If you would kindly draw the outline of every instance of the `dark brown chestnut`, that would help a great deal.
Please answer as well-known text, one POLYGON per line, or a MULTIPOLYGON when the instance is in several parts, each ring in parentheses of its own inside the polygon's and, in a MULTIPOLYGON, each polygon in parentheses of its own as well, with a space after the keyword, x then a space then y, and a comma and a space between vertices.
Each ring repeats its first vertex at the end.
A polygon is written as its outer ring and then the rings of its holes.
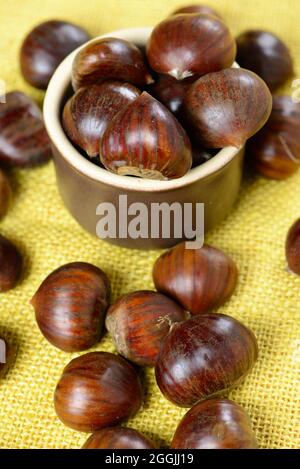
POLYGON ((256 339, 253 333, 245 325, 233 318, 222 314, 211 313, 196 316, 184 322, 175 324, 163 344, 155 366, 157 384, 165 397, 178 406, 189 407, 202 400, 212 397, 223 395, 239 384, 251 370, 257 358, 258 350, 256 339))
POLYGON ((236 264, 229 256, 220 250, 210 246, 206 245, 199 249, 188 249, 184 241, 173 248, 165 252, 156 260, 153 270, 153 278, 156 289, 160 292, 171 297, 181 305, 186 310, 195 315, 212 310, 221 305, 231 296, 236 286, 238 275, 236 264))
POLYGON ((120 175, 130 175, 154 179, 172 179, 181 177, 188 172, 192 164, 192 158, 190 142, 183 128, 167 108, 147 93, 143 92, 135 101, 117 114, 103 135, 100 151, 100 159, 105 168, 120 175))
POLYGON ((131 84, 114 81, 107 81, 98 85, 92 85, 86 88, 82 87, 69 99, 64 108, 62 121, 64 129, 72 142, 80 147, 87 153, 89 157, 95 157, 99 155, 99 151, 100 141, 108 125, 114 116, 129 104, 133 102, 140 94, 139 90, 131 84))
POLYGON ((89 437, 85 444, 84 443, 83 449, 155 449, 156 447, 152 440, 141 433, 135 430, 130 428, 118 427, 113 427, 100 430, 89 437))
POLYGON ((195 143, 192 142, 192 152, 193 162, 192 167, 196 167, 200 165, 205 163, 215 156, 218 152, 217 150, 208 149, 202 148, 199 144, 195 143))
POLYGON ((10 183, 8 178, 4 172, 0 169, 0 218, 4 215, 6 214, 11 199, 12 193, 12 191, 10 183))
POLYGON ((186 93, 184 103, 184 110, 188 120, 198 129, 200 142, 207 148, 222 148, 228 146, 240 147, 263 126, 270 116, 272 105, 272 97, 268 88, 261 78, 249 70, 232 68, 205 75, 192 84, 186 93))
POLYGON ((97 267, 88 263, 80 262, 74 262, 63 266, 52 272, 42 283, 33 297, 31 303, 35 311, 36 319, 41 332, 49 342, 62 350, 71 352, 85 350, 91 347, 100 340, 103 330, 105 313, 109 303, 110 293, 110 283, 105 273, 97 267))
POLYGON ((135 363, 142 366, 154 366, 161 346, 166 336, 172 327, 174 323, 188 319, 188 314, 178 305, 174 301, 162 294, 152 291, 137 291, 125 295, 109 308, 105 321, 106 327, 111 334, 115 345, 118 352, 126 358, 135 363))
POLYGON ((207 5, 199 4, 192 4, 194 5, 190 5, 184 6, 179 8, 173 12, 173 15, 182 14, 190 14, 199 13, 217 17, 217 18, 222 19, 221 15, 214 9, 207 5))
POLYGON ((20 277, 22 270, 22 263, 23 265, 22 257, 19 251, 15 245, 4 236, 0 235, 0 292, 5 292, 15 287, 20 277))
POLYGON ((150 66, 158 73, 171 75, 178 80, 181 80, 194 75, 198 76, 217 71, 231 66, 234 61, 236 53, 236 45, 235 41, 227 27, 222 21, 215 17, 202 14, 184 14, 169 17, 155 27, 147 44, 147 55, 150 66))
POLYGON ((246 153, 250 166, 266 178, 281 180, 285 179, 293 174, 298 170, 300 163, 300 143, 299 139, 300 119, 300 103, 294 102, 290 96, 274 96, 273 101, 273 106, 270 118, 262 129, 252 138, 248 142, 246 148, 246 153))
POLYGON ((179 81, 172 77, 167 75, 160 75, 157 81, 149 86, 147 90, 149 94, 154 97, 163 104, 180 120, 184 98, 187 88, 197 79, 194 77, 190 77, 184 80, 179 81))
POLYGON ((54 399, 56 413, 64 424, 78 431, 93 432, 118 423, 133 416, 139 409, 142 403, 142 388, 137 372, 126 360, 119 356, 105 352, 92 352, 73 359, 65 368, 56 388, 54 399))
POLYGON ((20 56, 21 68, 22 73, 25 80, 35 87, 42 89, 46 89, 51 78, 54 72, 58 66, 67 55, 90 39, 89 34, 81 28, 71 23, 63 21, 51 20, 40 24, 33 29, 26 37, 22 45, 20 56))
POLYGON ((152 82, 153 80, 149 72, 142 53, 138 47, 131 43, 125 40, 114 38, 104 38, 93 42, 79 51, 73 63, 72 74, 72 84, 75 91, 83 86, 85 87, 94 84, 100 83, 108 79, 123 81, 128 82, 141 87, 152 82))
POLYGON ((271 32, 260 30, 250 30, 241 34, 237 39, 237 61, 239 65, 256 73, 264 80, 272 91, 284 84, 287 80, 293 76, 294 72, 292 59, 288 48, 280 38, 271 32))
POLYGON ((15 348, 10 344, 8 343, 6 339, 0 336, 0 378, 3 378, 4 376, 7 372, 15 356, 15 352, 16 352, 15 348))
POLYGON ((0 164, 19 167, 33 167, 47 162, 52 156, 51 144, 43 122, 42 112, 31 98, 20 92, 15 91, 6 94, 6 102, 0 105, 0 164))
POLYGON ((171 448, 176 449, 253 449, 258 448, 257 442, 251 426, 250 418, 243 408, 232 401, 224 399, 219 399, 215 398, 204 401, 197 404, 188 411, 181 421, 174 435, 171 448))
POLYGON ((300 276, 300 219, 298 219, 292 226, 289 231, 287 236, 286 243, 286 257, 290 271, 300 276))

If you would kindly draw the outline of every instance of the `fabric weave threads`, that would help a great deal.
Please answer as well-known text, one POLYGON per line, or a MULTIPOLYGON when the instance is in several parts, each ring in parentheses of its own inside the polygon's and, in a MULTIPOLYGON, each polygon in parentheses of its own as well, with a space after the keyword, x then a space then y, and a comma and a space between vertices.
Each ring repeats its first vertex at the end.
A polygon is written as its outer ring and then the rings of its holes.
MULTIPOLYGON (((0 335, 4 335, 18 347, 18 356, 15 364, 5 379, 0 381, 0 448, 80 448, 88 436, 66 428, 55 415, 53 404, 53 393, 63 368, 76 354, 64 353, 51 346, 39 332, 29 301, 44 277, 61 264, 77 260, 92 262, 104 270, 111 278, 114 299, 124 293, 138 289, 153 288, 151 273, 153 264, 159 252, 131 251, 115 247, 90 236, 74 221, 63 206, 56 187, 53 162, 42 168, 10 172, 15 194, 10 212, 0 223, 0 232, 16 243, 25 257, 25 270, 23 279, 16 289, 0 296, 0 335)), ((246 178, 238 202, 229 218, 207 236, 206 241, 224 250, 234 258, 240 270, 239 284, 233 298, 218 311, 234 316, 253 329, 257 336, 260 351, 258 361, 249 377, 229 396, 248 409, 261 448, 300 448, 300 320, 300 278, 287 273, 284 252, 285 237, 290 226, 300 215, 300 173, 284 182, 266 181, 259 177, 246 178)), ((36 23, 51 18, 62 18, 86 27, 93 36, 126 27, 154 25, 183 3, 178 0, 113 0, 106 2, 99 0, 67 0, 28 0, 21 2, 17 10, 15 0, 6 0, 0 4, 0 78, 6 81, 8 90, 18 89, 28 93, 41 104, 43 93, 26 85, 19 72, 18 51, 24 36, 36 23)), ((296 77, 300 78, 300 34, 299 30, 300 4, 298 0, 250 0, 246 2, 231 0, 209 0, 209 4, 220 11, 235 35, 248 28, 264 28, 278 33, 289 45, 295 61, 296 77)), ((154 438, 159 443, 168 445, 180 419, 186 411, 167 402, 156 386, 153 370, 147 370, 144 378, 146 391, 144 408, 127 424, 154 438)), ((115 351, 108 335, 93 350, 115 351)), ((289 83, 284 91, 291 93, 291 87, 289 83)))

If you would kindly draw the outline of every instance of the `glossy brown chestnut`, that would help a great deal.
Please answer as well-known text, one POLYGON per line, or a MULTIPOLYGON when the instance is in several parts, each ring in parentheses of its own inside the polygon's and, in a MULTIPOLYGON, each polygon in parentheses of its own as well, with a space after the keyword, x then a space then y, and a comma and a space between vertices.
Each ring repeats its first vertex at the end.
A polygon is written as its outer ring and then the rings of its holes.
POLYGON ((199 144, 193 143, 192 144, 192 152, 193 162, 192 167, 196 167, 207 162, 209 160, 214 156, 215 156, 218 151, 209 149, 202 148, 199 144))
POLYGON ((190 14, 199 13, 214 16, 220 19, 222 19, 221 15, 214 9, 209 6, 200 4, 196 4, 194 5, 189 5, 181 7, 174 11, 173 15, 182 14, 190 14))
POLYGON ((21 70, 25 80, 35 87, 42 89, 46 89, 51 78, 54 72, 58 66, 67 55, 90 39, 90 37, 88 33, 74 24, 62 21, 52 20, 43 23, 34 28, 26 37, 22 45, 20 56, 21 66, 21 70))
POLYGON ((11 198, 12 194, 11 186, 8 178, 4 172, 0 169, 0 218, 4 215, 6 214, 11 198))
POLYGON ((73 63, 72 74, 72 84, 75 91, 83 86, 85 87, 94 84, 100 83, 108 79, 111 79, 128 82, 141 87, 154 81, 150 75, 142 53, 138 47, 131 43, 125 40, 114 38, 103 38, 88 45, 79 51, 73 63))
POLYGON ((147 44, 147 55, 150 66, 158 73, 171 75, 178 80, 181 80, 194 75, 198 76, 223 69, 231 66, 234 61, 236 53, 236 45, 235 41, 227 27, 222 21, 215 17, 201 14, 185 14, 172 16, 168 18, 155 27, 147 44))
POLYGON ((232 401, 224 399, 210 399, 199 403, 192 407, 183 418, 178 426, 172 441, 171 447, 177 449, 254 449, 258 447, 256 439, 251 427, 251 421, 244 409, 232 401))
POLYGON ((205 75, 192 84, 185 94, 184 108, 187 119, 199 130, 199 139, 204 146, 210 148, 222 148, 228 146, 240 147, 264 125, 270 115, 272 106, 272 97, 266 84, 257 75, 250 71, 242 69, 228 69, 205 75))
POLYGON ((183 128, 167 108, 147 93, 143 92, 136 100, 116 115, 103 135, 100 151, 100 159, 105 168, 120 175, 131 175, 154 179, 174 179, 185 175, 192 166, 192 158, 190 142, 183 128))
POLYGON ((99 149, 100 141, 108 125, 114 116, 129 104, 133 102, 140 94, 139 90, 131 84, 114 81, 107 81, 98 85, 92 85, 86 88, 82 87, 69 99, 64 108, 62 121, 64 129, 72 142, 80 147, 87 153, 89 157, 95 157, 99 155, 99 149))
POLYGON ((258 30, 251 30, 243 33, 237 38, 237 61, 239 65, 256 73, 265 81, 271 90, 274 90, 285 83, 285 82, 294 75, 293 64, 289 50, 282 40, 274 34, 266 31, 258 30))
POLYGON ((15 351, 14 347, 9 344, 8 343, 3 337, 0 337, 0 378, 3 378, 4 376, 7 372, 13 360, 15 355, 15 351))
POLYGON ((300 275, 300 219, 298 219, 292 226, 289 231, 287 236, 286 243, 286 258, 288 263, 288 267, 294 274, 300 275))
POLYGON ((184 80, 179 81, 172 77, 167 75, 160 75, 157 81, 149 86, 147 91, 154 97, 163 104, 180 120, 181 113, 184 99, 185 93, 188 88, 196 79, 195 77, 191 77, 184 80))
POLYGON ((270 118, 262 129, 252 138, 248 142, 246 148, 246 153, 250 166, 265 177, 272 179, 281 180, 285 179, 293 174, 298 170, 300 163, 300 143, 299 139, 300 119, 300 103, 293 102, 290 96, 274 96, 273 101, 273 106, 270 118))
POLYGON ((109 308, 105 321, 106 327, 111 334, 115 345, 118 352, 126 358, 135 363, 142 366, 154 366, 163 341, 174 324, 181 321, 186 320, 189 316, 179 305, 169 298, 162 294, 152 291, 138 291, 125 295, 109 308))
POLYGON ((173 248, 165 252, 156 260, 153 270, 153 278, 155 286, 158 291, 171 297, 181 305, 185 309, 195 315, 212 310, 221 305, 231 296, 236 286, 238 275, 236 264, 229 256, 220 250, 205 244, 201 249, 188 249, 184 241, 173 248))
POLYGON ((96 266, 82 262, 74 262, 63 266, 55 270, 44 280, 32 299, 31 303, 35 311, 36 319, 41 332, 50 343, 63 350, 71 352, 85 350, 91 347, 100 340, 103 329, 105 313, 109 303, 110 291, 110 283, 105 273, 96 266))
POLYGON ((52 154, 50 141, 44 125, 41 111, 31 98, 20 92, 15 91, 6 94, 6 103, 1 104, 0 109, 0 163, 8 166, 25 167, 33 167, 45 163, 51 158, 52 154))
POLYGON ((23 261, 20 253, 16 246, 10 241, 4 237, 5 236, 0 235, 0 292, 5 292, 15 287, 19 279, 21 274, 23 261))
POLYGON ((225 394, 240 383, 252 368, 257 358, 258 350, 256 339, 253 333, 245 326, 234 318, 221 314, 212 313, 199 315, 181 323, 175 324, 163 343, 155 368, 157 384, 165 397, 178 406, 189 407, 199 401, 225 394))
POLYGON ((78 431, 93 432, 118 423, 134 415, 139 409, 142 403, 142 388, 137 372, 126 360, 119 356, 105 352, 92 352, 73 359, 64 370, 55 391, 54 402, 57 415, 64 424, 78 431))
POLYGON ((97 432, 90 436, 84 445, 82 449, 155 449, 156 447, 153 441, 141 433, 135 430, 130 428, 118 427, 112 427, 110 428, 106 428, 97 432))

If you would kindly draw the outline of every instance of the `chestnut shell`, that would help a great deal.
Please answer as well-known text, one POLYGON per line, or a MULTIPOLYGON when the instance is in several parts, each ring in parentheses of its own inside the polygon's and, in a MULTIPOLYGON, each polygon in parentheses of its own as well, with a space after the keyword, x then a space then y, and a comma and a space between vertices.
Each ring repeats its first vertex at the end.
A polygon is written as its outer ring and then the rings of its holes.
POLYGON ((111 79, 128 82, 141 87, 152 82, 152 78, 149 73, 143 54, 137 46, 125 40, 116 38, 102 38, 88 45, 79 51, 74 60, 72 70, 72 86, 76 92, 80 87, 100 83, 106 80, 111 79))
POLYGON ((118 427, 112 427, 110 428, 106 428, 97 432, 90 436, 84 445, 82 449, 155 449, 156 447, 152 440, 141 433, 135 430, 130 428, 118 427))
POLYGON ((156 261, 153 268, 153 278, 156 289, 162 293, 171 297, 180 304, 185 309, 195 315, 205 312, 210 311, 224 303, 232 294, 236 286, 238 274, 237 268, 233 260, 226 254, 220 250, 205 244, 201 249, 187 249, 184 241, 173 248, 162 254, 156 261))
POLYGON ((266 83, 272 91, 284 84, 287 80, 293 76, 294 72, 292 59, 288 48, 280 38, 271 32, 260 30, 250 30, 241 34, 237 39, 237 61, 241 67, 251 70, 259 75, 266 83))
POLYGON ((130 361, 142 366, 154 366, 163 341, 174 324, 188 318, 187 313, 173 300, 157 292, 144 290, 130 293, 122 297, 110 307, 107 313, 105 322, 107 330, 111 333, 114 343, 118 352, 130 361))
POLYGON ((147 55, 149 63, 152 69, 158 73, 171 75, 178 80, 181 80, 194 75, 198 76, 217 71, 231 66, 235 59, 236 53, 236 45, 235 41, 226 25, 219 19, 212 16, 201 14, 183 14, 169 17, 155 27, 147 43, 147 55))
POLYGON ((290 271, 300 276, 300 219, 298 219, 291 227, 289 231, 287 236, 285 250, 286 248, 286 257, 290 271))
POLYGON ((178 426, 173 438, 171 446, 174 449, 254 449, 258 447, 256 439, 251 427, 251 421, 244 409, 232 401, 224 399, 210 399, 199 403, 192 407, 183 418, 178 426))
POLYGON ((35 87, 42 89, 46 89, 51 78, 54 72, 58 66, 67 55, 90 39, 89 34, 79 27, 69 22, 55 20, 51 20, 40 24, 33 29, 26 37, 22 45, 20 54, 21 70, 25 80, 35 87))
POLYGON ((6 94, 6 103, 1 104, 0 109, 0 163, 6 166, 19 167, 32 167, 46 163, 52 156, 51 143, 45 128, 41 111, 33 100, 25 94, 17 91, 14 91, 6 94))
POLYGON ((99 148, 101 139, 107 127, 115 115, 121 110, 136 99, 140 95, 140 91, 131 84, 114 81, 107 81, 103 83, 80 88, 67 102, 64 108, 62 119, 64 129, 72 142, 80 147, 87 153, 89 157, 95 157, 99 155, 99 148))
POLYGON ((44 280, 32 299, 31 303, 35 311, 36 319, 41 332, 49 342, 62 350, 71 352, 85 350, 91 347, 100 340, 103 330, 105 312, 109 304, 110 290, 110 283, 105 273, 96 266, 82 262, 74 262, 60 267, 54 271, 44 280))
POLYGON ((270 115, 272 107, 272 97, 265 82, 254 73, 248 70, 231 68, 214 73, 210 73, 202 77, 190 86, 185 95, 184 106, 185 116, 199 132, 199 140, 206 148, 222 148, 228 146, 240 147, 251 137, 263 127, 270 115))
POLYGON ((177 9, 173 12, 173 15, 182 14, 190 14, 199 13, 214 16, 220 19, 222 19, 221 15, 214 9, 207 5, 199 4, 198 4, 189 5, 181 7, 177 9))
POLYGON ((143 92, 135 101, 117 114, 103 135, 100 151, 100 159, 105 168, 120 175, 131 175, 154 179, 174 179, 185 175, 192 166, 192 158, 190 142, 186 133, 180 124, 167 108, 147 93, 143 92))
POLYGON ((19 251, 15 245, 4 236, 0 235, 0 293, 5 292, 15 287, 21 275, 23 262, 22 257, 19 251))
POLYGON ((8 178, 4 172, 0 169, 0 218, 4 215, 6 214, 11 199, 12 193, 12 191, 10 183, 8 178))
POLYGON ((65 425, 79 431, 92 432, 114 425, 134 415, 139 409, 142 403, 142 388, 137 372, 126 360, 119 356, 105 352, 92 352, 73 359, 65 368, 56 388, 54 398, 55 409, 58 416, 65 425))
POLYGON ((263 176, 270 179, 283 180, 291 176, 298 170, 300 163, 300 142, 299 138, 300 120, 300 103, 294 102, 290 96, 273 96, 273 108, 269 119, 263 128, 253 137, 248 142, 246 148, 246 154, 250 167, 252 167, 263 176))
POLYGON ((189 407, 199 401, 225 394, 240 383, 252 368, 257 358, 258 352, 257 342, 253 332, 240 322, 233 318, 222 314, 211 313, 196 316, 184 322, 175 324, 164 342, 157 360, 155 369, 157 383, 164 396, 178 406, 189 407))

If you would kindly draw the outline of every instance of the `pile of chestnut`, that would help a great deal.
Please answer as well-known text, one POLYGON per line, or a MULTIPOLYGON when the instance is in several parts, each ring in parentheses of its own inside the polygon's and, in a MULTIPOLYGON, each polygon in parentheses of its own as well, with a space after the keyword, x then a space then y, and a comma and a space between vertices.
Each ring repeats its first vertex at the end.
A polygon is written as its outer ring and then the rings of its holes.
MULTIPOLYGON (((257 444, 249 418, 241 406, 223 397, 249 373, 257 358, 258 350, 254 334, 243 324, 231 317, 215 312, 233 294, 239 274, 234 261, 222 251, 206 245, 200 249, 190 250, 182 243, 159 257, 154 266, 153 277, 156 290, 131 292, 110 305, 110 283, 105 273, 94 265, 78 262, 62 266, 45 279, 31 301, 40 330, 53 345, 67 352, 87 350, 100 341, 105 327, 111 335, 118 353, 94 352, 81 355, 66 366, 55 391, 55 407, 58 417, 70 428, 93 433, 84 448, 155 448, 153 441, 135 430, 117 425, 135 414, 142 406, 143 394, 139 367, 154 367, 158 386, 166 398, 176 405, 191 408, 180 422, 173 438, 171 448, 256 448, 257 444)), ((300 158, 300 105, 287 96, 270 96, 294 74, 292 60, 287 46, 273 33, 256 30, 243 33, 235 41, 219 13, 205 5, 194 5, 179 9, 155 27, 144 50, 136 45, 116 38, 98 39, 79 50, 73 64, 72 83, 75 94, 66 102, 62 116, 63 126, 70 140, 88 159, 114 173, 157 179, 172 179, 184 176, 189 170, 213 157, 219 149, 228 146, 242 147, 247 141, 246 152, 251 165, 265 177, 284 180, 298 169, 300 158), (235 58, 242 68, 231 68, 235 58)), ((39 107, 30 97, 18 91, 11 91, 0 105, 0 165, 5 169, 12 167, 27 168, 46 163, 51 157, 51 146, 39 107)), ((21 72, 26 81, 36 88, 45 89, 58 65, 67 55, 90 39, 86 31, 70 23, 55 20, 43 23, 32 30, 23 42, 20 55, 21 72)), ((0 293, 15 288, 22 274, 22 255, 12 242, 0 235, 0 293)), ((286 257, 290 271, 300 275, 300 219, 289 230, 286 243, 286 257)), ((15 348, 0 336, 0 378, 4 376, 15 357, 15 348)), ((7 173, 0 169, 0 218, 7 212, 12 193, 7 173)))
POLYGON ((115 426, 134 415, 141 407, 143 400, 143 391, 138 366, 154 367, 158 386, 165 397, 178 406, 191 407, 176 431, 171 448, 255 448, 257 445, 248 416, 240 406, 224 398, 228 392, 242 381, 252 368, 257 358, 258 348, 255 336, 247 327, 232 317, 215 313, 215 309, 231 297, 237 282, 238 272, 234 261, 222 251, 207 245, 199 249, 188 249, 186 243, 182 242, 159 257, 154 266, 153 278, 157 291, 137 291, 127 294, 110 305, 110 282, 104 272, 97 267, 88 263, 76 262, 62 266, 53 272, 44 280, 31 301, 39 328, 48 341, 60 349, 68 352, 83 351, 98 343, 103 334, 104 325, 111 335, 118 355, 105 352, 91 352, 73 359, 65 368, 56 388, 54 400, 56 413, 64 424, 79 431, 94 432, 84 448, 139 448, 154 447, 154 443, 134 431, 115 426))

